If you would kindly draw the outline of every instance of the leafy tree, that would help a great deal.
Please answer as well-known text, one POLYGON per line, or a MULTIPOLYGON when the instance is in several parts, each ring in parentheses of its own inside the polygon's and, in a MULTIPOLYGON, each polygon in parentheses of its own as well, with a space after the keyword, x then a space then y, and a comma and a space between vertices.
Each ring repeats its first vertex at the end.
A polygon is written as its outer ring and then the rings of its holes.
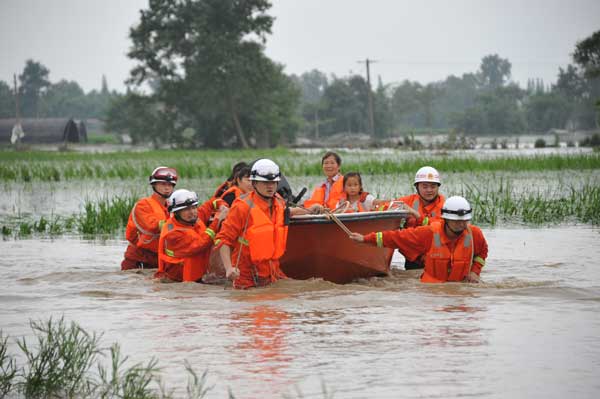
POLYGON ((15 101, 13 93, 9 85, 3 81, 0 81, 0 118, 10 118, 15 117, 15 106, 14 101, 15 101))
POLYGON ((235 137, 239 146, 248 147, 250 138, 254 138, 259 145, 273 145, 271 138, 277 139, 275 131, 285 125, 278 120, 270 120, 269 116, 293 115, 296 105, 294 98, 298 94, 282 72, 282 68, 264 55, 264 44, 274 19, 265 13, 271 5, 268 0, 191 0, 183 2, 176 2, 169 0, 155 0, 150 2, 149 9, 142 11, 140 23, 129 32, 134 46, 128 55, 139 63, 131 72, 130 82, 137 85, 147 82, 154 82, 156 91, 151 102, 163 104, 177 114, 177 123, 188 123, 195 131, 196 141, 212 146, 219 146, 235 137), (276 102, 284 97, 289 101, 276 102))
POLYGON ((404 126, 416 126, 418 122, 418 118, 417 115, 420 105, 417 99, 418 92, 421 88, 420 84, 416 82, 411 82, 405 79, 402 84, 393 89, 391 101, 391 107, 394 114, 394 127, 401 128, 404 126))
POLYGON ((417 92, 417 100, 423 112, 425 120, 425 127, 431 129, 433 126, 434 114, 433 112, 434 102, 443 92, 443 88, 438 84, 434 83, 430 83, 425 86, 421 86, 417 92))
POLYGON ((39 104, 41 95, 43 92, 50 84, 48 80, 49 70, 42 64, 29 59, 26 63, 23 73, 19 75, 20 85, 19 89, 20 101, 20 105, 23 116, 32 117, 38 117, 40 109, 39 104))
POLYGON ((496 54, 483 57, 482 62, 481 61, 479 74, 482 87, 488 89, 495 89, 501 87, 509 81, 511 74, 511 63, 506 59, 501 58, 496 54))
POLYGON ((600 30, 594 33, 589 37, 577 43, 573 58, 577 64, 581 65, 584 69, 587 77, 592 78, 600 76, 600 30))
POLYGON ((364 132, 368 131, 368 89, 366 81, 360 76, 356 75, 343 79, 335 78, 326 89, 323 96, 325 118, 332 121, 324 126, 322 130, 326 134, 333 134, 339 132, 364 132))
POLYGON ((71 117, 80 118, 84 116, 85 110, 85 94, 82 88, 74 81, 70 82, 62 79, 59 83, 51 84, 42 96, 42 105, 40 114, 44 116, 55 117, 71 117))
POLYGON ((530 131, 537 132, 546 132, 553 128, 563 129, 567 124, 572 108, 568 100, 564 97, 555 92, 553 93, 536 93, 528 98, 525 105, 525 112, 528 126, 530 131))

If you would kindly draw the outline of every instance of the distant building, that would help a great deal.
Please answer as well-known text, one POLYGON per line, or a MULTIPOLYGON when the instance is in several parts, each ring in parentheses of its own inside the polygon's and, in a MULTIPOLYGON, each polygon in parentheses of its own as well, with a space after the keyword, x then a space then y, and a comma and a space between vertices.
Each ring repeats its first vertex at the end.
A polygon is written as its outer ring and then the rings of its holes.
MULTIPOLYGON (((72 143, 87 142, 87 130, 85 124, 81 121, 77 122, 72 119, 62 118, 43 118, 39 119, 29 118, 21 119, 21 125, 24 135, 21 140, 22 143, 35 144, 47 144, 68 142, 72 143)), ((10 118, 8 119, 0 119, 0 143, 10 143, 13 129, 16 123, 16 119, 10 118)))

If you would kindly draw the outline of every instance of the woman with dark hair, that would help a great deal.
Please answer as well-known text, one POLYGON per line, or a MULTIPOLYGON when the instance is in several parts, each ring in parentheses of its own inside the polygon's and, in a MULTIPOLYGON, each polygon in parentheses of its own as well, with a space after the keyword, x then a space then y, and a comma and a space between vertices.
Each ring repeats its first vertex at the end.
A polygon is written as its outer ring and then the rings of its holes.
POLYGON ((253 190, 252 183, 250 179, 251 168, 248 166, 244 166, 238 170, 235 176, 232 180, 232 184, 230 188, 224 192, 221 198, 230 208, 234 201, 242 195, 249 192, 253 190))
POLYGON ((315 212, 320 212, 324 208, 335 209, 344 192, 343 183, 343 177, 340 171, 342 161, 340 156, 336 152, 328 151, 322 158, 322 168, 326 178, 325 181, 315 188, 310 198, 304 202, 304 207, 309 208, 315 212))

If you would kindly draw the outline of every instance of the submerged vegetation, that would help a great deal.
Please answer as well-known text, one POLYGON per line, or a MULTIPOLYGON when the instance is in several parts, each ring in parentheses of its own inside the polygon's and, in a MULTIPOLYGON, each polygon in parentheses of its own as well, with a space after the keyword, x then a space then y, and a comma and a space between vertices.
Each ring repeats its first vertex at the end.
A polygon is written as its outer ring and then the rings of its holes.
MULTIPOLYGON (((301 153, 284 149, 275 149, 263 151, 180 151, 165 150, 142 152, 123 152, 100 154, 70 153, 54 153, 38 151, 26 152, 0 151, 0 180, 17 182, 78 180, 85 179, 145 179, 158 164, 165 164, 177 169, 181 177, 186 179, 220 177, 224 178, 229 175, 232 165, 241 160, 249 162, 260 157, 269 157, 279 164, 283 173, 288 176, 314 176, 321 175, 320 154, 301 153)), ((339 151, 344 161, 342 167, 346 171, 353 170, 368 174, 414 173, 419 167, 430 164, 445 173, 475 171, 543 171, 569 169, 577 170, 600 169, 600 153, 568 155, 511 156, 483 159, 472 157, 456 157, 445 154, 440 156, 414 156, 399 151, 385 154, 375 153, 347 153, 339 151)))
POLYGON ((118 343, 106 348, 100 346, 101 335, 87 332, 76 323, 68 323, 62 318, 56 321, 51 318, 45 322, 30 321, 30 326, 33 332, 34 346, 24 338, 15 340, 20 351, 25 364, 17 365, 17 357, 8 352, 8 339, 0 330, 0 398, 114 398, 133 399, 186 397, 196 399, 205 397, 212 387, 207 385, 207 370, 200 377, 186 361, 184 366, 188 374, 188 381, 184 397, 181 392, 175 393, 175 389, 167 389, 160 377, 160 369, 155 358, 150 359, 146 364, 140 363, 130 364, 128 357, 122 355, 118 343))
MULTIPOLYGON (((494 226, 501 223, 518 223, 538 225, 573 221, 587 224, 600 225, 600 186, 591 182, 578 186, 570 186, 544 190, 526 191, 518 190, 507 180, 501 180, 499 185, 492 187, 488 186, 482 187, 469 183, 464 183, 461 191, 457 193, 468 199, 472 204, 474 211, 473 223, 480 225, 494 226)), ((97 202, 87 201, 83 207, 83 212, 68 217, 52 216, 48 219, 43 216, 34 221, 21 218, 13 218, 2 222, 2 235, 6 238, 11 237, 26 238, 33 234, 53 236, 72 233, 95 237, 120 235, 126 225, 129 214, 138 197, 134 196, 106 198, 97 202)))

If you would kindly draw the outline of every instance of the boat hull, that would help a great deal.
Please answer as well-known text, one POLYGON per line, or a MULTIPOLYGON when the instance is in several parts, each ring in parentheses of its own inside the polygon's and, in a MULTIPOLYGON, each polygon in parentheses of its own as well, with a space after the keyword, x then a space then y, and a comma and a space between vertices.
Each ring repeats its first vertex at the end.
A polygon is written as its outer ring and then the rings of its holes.
MULTIPOLYGON (((349 239, 346 233, 336 224, 322 215, 305 215, 292 218, 289 225, 286 251, 280 262, 281 268, 288 277, 295 279, 321 278, 339 284, 345 284, 361 278, 384 276, 389 273, 393 249, 383 248, 357 243, 349 239)), ((351 231, 363 234, 374 232, 398 229, 407 215, 406 211, 388 211, 384 212, 367 212, 336 215, 351 231)), ((203 280, 208 283, 224 278, 224 269, 217 252, 211 254, 208 271, 203 280)))
MULTIPOLYGON (((356 279, 388 275, 394 249, 383 248, 357 243, 349 239, 347 235, 338 225, 319 214, 318 216, 303 216, 292 219, 289 229, 286 252, 281 260, 281 269, 291 278, 298 279, 321 278, 328 281, 341 284, 348 283, 356 279)), ((399 229, 406 215, 405 211, 391 211, 389 212, 371 212, 336 215, 351 231, 365 234, 372 232, 399 229)))

